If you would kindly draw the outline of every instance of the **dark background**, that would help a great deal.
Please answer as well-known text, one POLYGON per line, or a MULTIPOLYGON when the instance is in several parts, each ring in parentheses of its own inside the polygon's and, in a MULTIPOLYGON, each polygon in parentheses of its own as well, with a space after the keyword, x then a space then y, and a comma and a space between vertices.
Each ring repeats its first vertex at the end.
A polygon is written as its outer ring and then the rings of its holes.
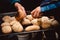
MULTIPOLYGON (((13 5, 10 4, 9 0, 0 0, 0 13, 9 12, 13 11, 11 12, 15 11, 16 11, 16 10, 13 5)), ((21 2, 20 3, 24 6, 26 10, 32 10, 38 6, 40 5, 41 1, 42 0, 21 0, 21 2)))

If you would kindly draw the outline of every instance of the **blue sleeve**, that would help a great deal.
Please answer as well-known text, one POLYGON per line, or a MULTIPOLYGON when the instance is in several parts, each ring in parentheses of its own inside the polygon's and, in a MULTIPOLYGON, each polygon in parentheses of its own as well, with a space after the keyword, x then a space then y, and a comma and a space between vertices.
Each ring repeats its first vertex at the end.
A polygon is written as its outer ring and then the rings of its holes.
POLYGON ((16 2, 20 2, 20 0, 9 0, 11 4, 14 4, 16 2))
POLYGON ((49 5, 41 7, 41 12, 47 11, 53 9, 57 7, 53 4, 52 4, 50 5, 49 5))
POLYGON ((56 3, 51 4, 41 7, 41 12, 43 12, 54 9, 58 7, 60 7, 60 2, 56 2, 56 3))

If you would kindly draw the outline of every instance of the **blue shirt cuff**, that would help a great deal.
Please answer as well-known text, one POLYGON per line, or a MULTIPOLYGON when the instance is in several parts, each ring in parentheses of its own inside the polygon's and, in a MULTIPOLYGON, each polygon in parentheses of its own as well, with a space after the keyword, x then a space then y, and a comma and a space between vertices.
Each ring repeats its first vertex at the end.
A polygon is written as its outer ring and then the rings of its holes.
POLYGON ((10 0, 10 3, 13 4, 16 2, 20 2, 20 0, 10 0))

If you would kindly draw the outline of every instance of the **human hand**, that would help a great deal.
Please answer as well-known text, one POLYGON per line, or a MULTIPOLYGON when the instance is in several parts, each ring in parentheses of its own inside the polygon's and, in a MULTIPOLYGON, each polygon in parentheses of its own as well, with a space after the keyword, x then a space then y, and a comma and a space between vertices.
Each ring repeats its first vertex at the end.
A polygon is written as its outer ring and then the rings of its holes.
POLYGON ((40 11, 41 13, 41 9, 39 5, 38 7, 34 9, 31 13, 32 16, 36 18, 36 17, 40 17, 41 16, 40 11))
POLYGON ((18 12, 18 18, 17 16, 18 20, 20 19, 23 19, 26 15, 25 9, 24 8, 21 4, 17 3, 16 2, 14 6, 17 8, 18 12))

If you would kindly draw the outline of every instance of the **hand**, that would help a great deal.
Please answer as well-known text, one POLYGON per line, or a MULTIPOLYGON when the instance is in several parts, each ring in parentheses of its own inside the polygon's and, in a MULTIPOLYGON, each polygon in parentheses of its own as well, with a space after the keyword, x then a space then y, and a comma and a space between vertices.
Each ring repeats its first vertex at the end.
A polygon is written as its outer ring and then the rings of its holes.
POLYGON ((26 17, 26 12, 25 14, 22 10, 18 10, 19 15, 18 13, 18 15, 20 19, 22 19, 26 17))
POLYGON ((17 8, 18 12, 18 18, 17 16, 18 20, 20 19, 23 19, 26 15, 25 9, 24 8, 21 4, 17 3, 16 2, 14 6, 17 8))
POLYGON ((36 17, 40 17, 41 14, 40 13, 41 9, 39 5, 38 7, 34 9, 31 13, 32 16, 36 18, 36 17))

